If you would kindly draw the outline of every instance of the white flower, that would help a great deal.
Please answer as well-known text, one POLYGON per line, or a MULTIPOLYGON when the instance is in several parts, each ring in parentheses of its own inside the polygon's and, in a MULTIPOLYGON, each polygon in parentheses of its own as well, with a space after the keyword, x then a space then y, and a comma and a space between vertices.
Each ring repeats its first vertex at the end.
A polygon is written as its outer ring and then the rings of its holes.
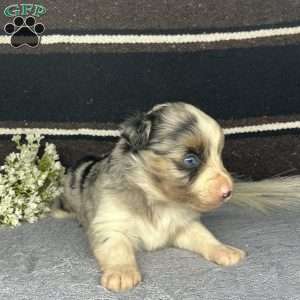
POLYGON ((7 156, 6 160, 9 162, 13 162, 17 159, 18 155, 15 153, 13 152, 7 156))
POLYGON ((20 140, 21 140, 21 136, 19 135, 14 135, 11 140, 17 144, 19 144, 20 140))
POLYGON ((18 226, 22 221, 34 222, 48 213, 50 209, 49 207, 53 201, 62 191, 61 183, 64 169, 60 163, 55 145, 46 143, 44 154, 39 158, 37 155, 40 147, 40 143, 43 137, 34 134, 26 136, 27 143, 21 144, 21 136, 15 136, 11 139, 17 144, 18 153, 14 152, 8 155, 3 166, 0 166, 0 225, 18 226))
POLYGON ((17 216, 15 215, 10 215, 9 219, 8 217, 9 223, 13 226, 17 226, 19 224, 19 220, 17 216))

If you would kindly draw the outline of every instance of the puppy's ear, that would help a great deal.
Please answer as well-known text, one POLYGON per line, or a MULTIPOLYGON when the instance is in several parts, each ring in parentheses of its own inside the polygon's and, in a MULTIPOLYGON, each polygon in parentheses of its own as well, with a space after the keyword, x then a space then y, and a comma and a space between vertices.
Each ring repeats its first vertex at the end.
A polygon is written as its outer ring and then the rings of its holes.
POLYGON ((166 103, 155 105, 147 114, 147 115, 151 115, 164 110, 164 108, 168 107, 171 103, 166 102, 166 103))
POLYGON ((124 138, 129 147, 134 151, 137 151, 142 149, 146 147, 149 141, 150 134, 152 125, 152 123, 150 119, 147 114, 141 113, 140 113, 128 119, 122 124, 121 125, 121 137, 124 138))

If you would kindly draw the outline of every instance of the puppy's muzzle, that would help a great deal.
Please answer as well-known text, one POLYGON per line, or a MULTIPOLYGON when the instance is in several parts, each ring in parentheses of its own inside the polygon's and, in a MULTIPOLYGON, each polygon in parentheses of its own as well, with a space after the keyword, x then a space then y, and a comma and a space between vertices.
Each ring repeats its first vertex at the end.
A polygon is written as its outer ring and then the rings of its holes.
POLYGON ((233 189, 233 184, 231 179, 227 176, 222 174, 218 174, 215 178, 213 183, 210 189, 210 193, 212 197, 212 201, 218 203, 220 203, 228 201, 231 197, 233 189))
POLYGON ((232 194, 232 186, 228 185, 223 185, 220 189, 220 201, 226 201, 230 199, 232 194))

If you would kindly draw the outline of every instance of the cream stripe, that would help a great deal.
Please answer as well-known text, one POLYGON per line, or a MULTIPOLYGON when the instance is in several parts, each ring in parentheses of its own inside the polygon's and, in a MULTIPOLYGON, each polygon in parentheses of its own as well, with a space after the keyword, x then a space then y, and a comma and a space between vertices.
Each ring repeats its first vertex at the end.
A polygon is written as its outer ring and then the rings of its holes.
MULTIPOLYGON (((110 137, 118 137, 120 134, 119 130, 92 129, 85 128, 75 129, 60 129, 56 128, 52 129, 48 128, 0 128, 0 135, 28 134, 34 133, 43 135, 64 136, 87 136, 110 137)), ((300 129, 300 121, 295 121, 291 122, 281 122, 249 126, 226 128, 224 130, 225 135, 231 135, 249 133, 254 133, 263 132, 284 130, 293 129, 300 129)))
MULTIPOLYGON (((117 34, 111 35, 105 34, 83 35, 43 35, 40 43, 44 45, 59 44, 175 44, 198 43, 206 43, 227 41, 234 40, 240 40, 262 38, 278 36, 283 36, 300 34, 300 26, 295 27, 286 27, 271 29, 262 29, 249 31, 209 33, 197 34, 129 34, 131 35, 123 34, 117 34)), ((10 44, 10 37, 1 35, 0 38, 0 44, 10 44)))
POLYGON ((118 137, 119 135, 119 131, 117 130, 94 129, 85 128, 73 129, 45 128, 0 128, 0 135, 4 135, 27 134, 34 134, 32 133, 44 135, 65 136, 89 136, 110 137, 118 137))
POLYGON ((0 35, 0 44, 10 44, 10 36, 6 36, 0 35))
POLYGON ((300 34, 300 26, 298 27, 271 29, 225 33, 191 34, 169 35, 71 35, 67 36, 65 35, 54 35, 44 36, 41 43, 45 45, 50 44, 58 44, 62 43, 69 44, 175 44, 198 43, 206 43, 236 40, 241 40, 277 36, 300 34))
POLYGON ((226 135, 230 135, 248 133, 253 133, 269 131, 287 130, 290 129, 299 129, 300 127, 300 121, 294 121, 292 122, 280 122, 265 124, 249 126, 236 127, 224 129, 224 134, 226 135))

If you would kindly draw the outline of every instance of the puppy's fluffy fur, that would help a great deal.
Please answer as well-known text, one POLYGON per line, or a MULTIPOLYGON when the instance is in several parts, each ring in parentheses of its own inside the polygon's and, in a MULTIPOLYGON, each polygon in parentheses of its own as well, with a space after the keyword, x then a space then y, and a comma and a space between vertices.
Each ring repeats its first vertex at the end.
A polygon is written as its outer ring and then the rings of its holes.
POLYGON ((65 192, 62 205, 65 210, 75 215, 86 230, 92 250, 102 270, 101 283, 104 287, 114 291, 122 291, 133 287, 141 281, 141 276, 135 257, 135 253, 137 249, 152 250, 168 246, 172 246, 196 252, 208 260, 224 266, 234 265, 245 257, 244 251, 222 243, 213 236, 200 221, 200 214, 215 209, 227 200, 233 185, 231 177, 224 167, 221 159, 224 137, 222 130, 215 120, 193 106, 185 103, 169 103, 156 106, 147 113, 138 115, 125 121, 121 126, 121 137, 111 153, 100 158, 89 158, 78 163, 76 167, 69 171, 65 180, 65 192), (191 152, 197 163, 195 166, 187 165, 185 160, 191 152), (224 186, 230 192, 222 198, 224 186))

